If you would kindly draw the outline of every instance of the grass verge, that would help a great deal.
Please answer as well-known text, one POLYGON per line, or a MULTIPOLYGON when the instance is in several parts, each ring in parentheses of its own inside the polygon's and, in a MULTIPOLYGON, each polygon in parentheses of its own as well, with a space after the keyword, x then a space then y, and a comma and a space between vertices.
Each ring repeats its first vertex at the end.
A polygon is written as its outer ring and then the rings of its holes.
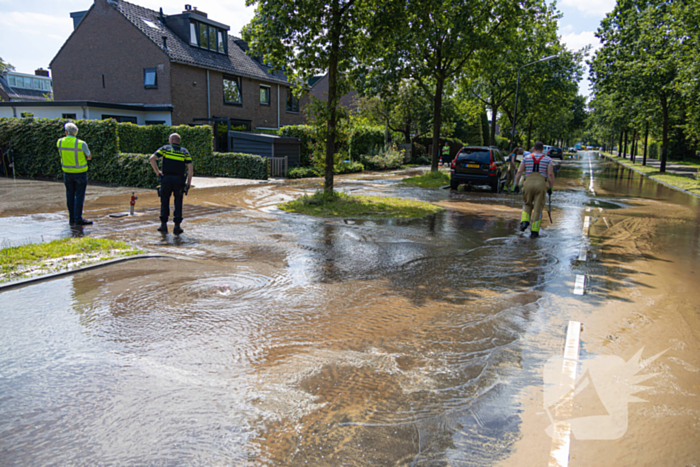
POLYGON ((348 195, 343 193, 335 192, 331 197, 320 192, 313 195, 305 195, 295 200, 281 204, 279 208, 287 212, 297 213, 320 217, 367 218, 421 217, 444 210, 440 207, 426 202, 395 198, 348 195))
POLYGON ((652 179, 681 189, 700 196, 700 180, 670 173, 662 173, 654 167, 648 166, 642 166, 641 163, 637 163, 633 164, 630 160, 617 157, 609 153, 604 153, 616 162, 636 170, 642 173, 652 179))
POLYGON ((428 172, 424 174, 404 179, 400 182, 403 184, 425 188, 439 188, 450 183, 450 175, 442 171, 437 171, 435 172, 428 172))
POLYGON ((76 268, 98 262, 125 256, 129 256, 142 253, 141 251, 125 243, 104 239, 98 239, 87 237, 80 238, 67 238, 39 244, 30 244, 14 247, 5 248, 0 250, 0 283, 40 275, 76 268))

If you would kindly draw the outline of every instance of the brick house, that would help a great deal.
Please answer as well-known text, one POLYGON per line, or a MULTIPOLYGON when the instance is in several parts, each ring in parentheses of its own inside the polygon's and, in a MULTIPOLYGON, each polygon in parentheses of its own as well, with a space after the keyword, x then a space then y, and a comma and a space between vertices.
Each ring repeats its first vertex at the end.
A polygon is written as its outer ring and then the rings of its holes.
POLYGON ((217 151, 227 149, 226 131, 232 127, 244 127, 249 130, 260 128, 271 128, 304 123, 302 109, 308 98, 296 99, 291 92, 291 84, 281 72, 274 73, 260 60, 246 55, 247 45, 244 40, 228 35, 229 26, 212 20, 208 15, 189 6, 180 14, 168 15, 120 0, 95 0, 89 11, 72 13, 75 29, 51 62, 54 96, 57 101, 94 101, 108 103, 172 106, 172 124, 212 124, 215 130, 217 151))

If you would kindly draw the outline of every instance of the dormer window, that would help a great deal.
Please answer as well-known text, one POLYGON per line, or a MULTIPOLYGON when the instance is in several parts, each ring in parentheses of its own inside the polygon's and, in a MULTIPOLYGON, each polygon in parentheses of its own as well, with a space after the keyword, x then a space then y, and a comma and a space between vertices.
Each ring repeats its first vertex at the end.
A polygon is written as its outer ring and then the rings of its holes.
POLYGON ((198 46, 199 44, 197 39, 198 39, 196 23, 191 21, 190 26, 190 45, 194 46, 198 46))
POLYGON ((225 30, 216 27, 199 21, 190 21, 190 45, 220 53, 225 53, 225 40, 226 34, 225 30))

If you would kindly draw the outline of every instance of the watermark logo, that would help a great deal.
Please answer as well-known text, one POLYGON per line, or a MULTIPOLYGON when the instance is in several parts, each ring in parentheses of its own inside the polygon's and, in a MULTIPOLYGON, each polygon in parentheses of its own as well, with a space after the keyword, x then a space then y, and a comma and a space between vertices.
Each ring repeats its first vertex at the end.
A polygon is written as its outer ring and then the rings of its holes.
POLYGON ((647 402, 633 395, 650 388, 640 384, 658 374, 637 374, 645 367, 662 355, 665 351, 645 360, 641 359, 643 347, 627 362, 617 356, 600 356, 581 362, 561 357, 552 357, 546 362, 543 373, 545 409, 551 423, 545 432, 551 437, 563 429, 573 434, 577 440, 617 440, 626 433, 628 426, 628 404, 634 402, 647 402))

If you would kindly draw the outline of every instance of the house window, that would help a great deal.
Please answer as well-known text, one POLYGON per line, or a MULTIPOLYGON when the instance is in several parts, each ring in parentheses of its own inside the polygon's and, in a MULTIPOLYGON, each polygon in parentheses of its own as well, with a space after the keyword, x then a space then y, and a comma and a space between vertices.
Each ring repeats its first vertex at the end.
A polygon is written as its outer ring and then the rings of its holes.
POLYGON ((217 31, 215 28, 209 27, 208 29, 209 35, 209 39, 208 46, 210 50, 215 51, 217 50, 217 42, 216 35, 217 31))
POLYGON ((271 90, 270 86, 262 85, 260 87, 260 104, 263 105, 270 105, 270 94, 271 90))
POLYGON ((63 119, 71 119, 75 120, 76 118, 76 114, 74 113, 63 113, 62 116, 63 119))
POLYGON ((109 119, 113 119, 119 123, 130 123, 137 124, 137 118, 135 117, 125 116, 121 116, 102 114, 101 119, 104 120, 109 119))
POLYGON ((228 104, 242 105, 242 100, 241 83, 240 78, 236 77, 224 77, 223 81, 224 97, 224 102, 228 104))
POLYGON ((42 89, 42 84, 41 80, 37 79, 32 79, 32 85, 33 89, 40 90, 42 89))
POLYGON ((287 99, 286 110, 289 112, 299 112, 299 98, 293 95, 292 89, 288 88, 287 91, 287 99))
POLYGON ((11 76, 8 76, 9 85, 12 87, 16 87, 16 80, 15 76, 9 75, 11 76))
POLYGON ((145 123, 147 125, 164 125, 166 122, 163 120, 146 120, 145 123))
POLYGON ((197 46, 199 45, 198 40, 197 27, 195 22, 190 22, 190 45, 197 46))
POLYGON ((145 68, 144 71, 144 87, 147 89, 157 89, 157 79, 156 68, 145 68))
POLYGON ((218 48, 218 52, 223 53, 224 53, 224 44, 223 33, 220 29, 218 32, 217 30, 218 48))
POLYGON ((205 48, 209 47, 208 46, 208 26, 204 24, 200 23, 198 25, 199 27, 200 47, 205 48))

